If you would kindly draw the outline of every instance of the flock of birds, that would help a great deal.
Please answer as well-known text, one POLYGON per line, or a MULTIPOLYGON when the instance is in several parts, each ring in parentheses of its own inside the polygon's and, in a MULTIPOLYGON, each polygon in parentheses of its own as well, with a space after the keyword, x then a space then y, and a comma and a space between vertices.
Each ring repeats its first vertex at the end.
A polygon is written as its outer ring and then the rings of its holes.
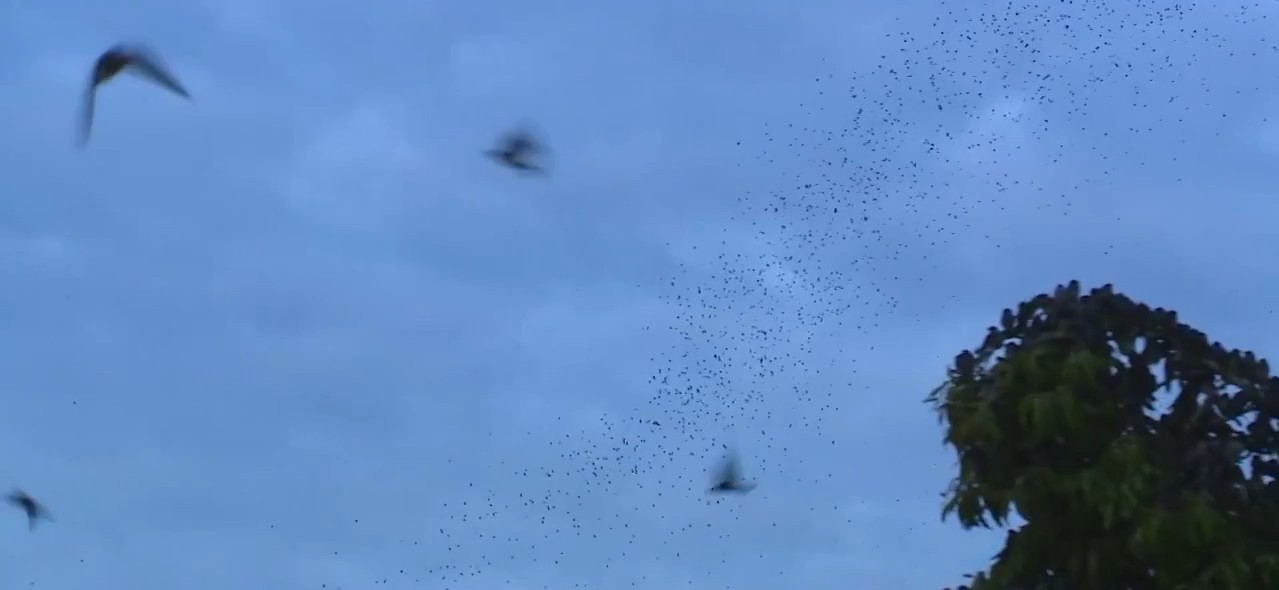
MULTIPOLYGON (((751 228, 749 235, 711 235, 671 281, 665 300, 677 313, 667 329, 674 344, 656 359, 651 396, 630 414, 611 415, 549 441, 559 460, 512 470, 521 480, 519 492, 474 482, 479 498, 448 504, 440 559, 421 576, 446 586, 485 582, 511 562, 557 567, 574 558, 558 547, 608 547, 606 557, 576 560, 578 567, 613 572, 651 554, 684 564, 710 587, 727 587, 726 572, 773 563, 774 549, 760 547, 709 557, 701 549, 742 542, 732 531, 786 529, 789 517, 813 512, 856 528, 860 521, 820 491, 856 484, 846 465, 814 466, 813 449, 845 449, 844 404, 914 394, 880 389, 858 377, 866 343, 903 326, 933 322, 975 281, 954 271, 951 251, 959 241, 989 244, 993 256, 1010 227, 990 227, 982 218, 1070 223, 1081 200, 1123 198, 1116 186, 1119 167, 1153 166, 1191 160, 1218 130, 1196 128, 1196 122, 1218 121, 1234 109, 1233 100, 1258 90, 1216 66, 1225 62, 1254 71, 1270 71, 1276 44, 1257 38, 1265 13, 1229 2, 1186 4, 1165 0, 1032 0, 1028 2, 942 2, 930 24, 886 34, 885 48, 862 69, 821 74, 794 120, 766 124, 762 140, 742 164, 743 174, 773 177, 742 192, 735 221, 751 228), (811 490, 788 498, 787 517, 768 517, 745 505, 729 504, 726 513, 698 521, 657 516, 682 509, 686 459, 719 450, 725 430, 752 433, 756 468, 767 477, 769 491, 794 484, 811 490), (492 525, 524 520, 543 532, 536 547, 486 534, 492 525), (603 514, 594 497, 614 494, 622 479, 645 499, 603 514)), ((909 514, 919 528, 935 522, 936 489, 921 489, 896 501, 924 507, 909 514)), ((1072 260, 1106 256, 1112 245, 1079 241, 1067 245, 1072 260)), ((1092 226, 1081 238, 1106 234, 1104 223, 1084 217, 1092 226)), ((791 580, 793 572, 775 571, 768 580, 791 580)), ((653 584, 652 580, 630 579, 630 586, 653 584)), ((948 358, 934 360, 939 375, 948 358)), ((986 296, 1001 286, 981 285, 986 296)))
MULTIPOLYGON (((801 437, 837 444, 829 421, 840 412, 839 398, 878 395, 855 384, 856 352, 826 343, 881 328, 893 317, 936 312, 936 302, 911 299, 924 285, 964 280, 946 274, 946 249, 958 238, 996 238, 976 220, 983 214, 1015 205, 1035 216, 1069 216, 1078 195, 1108 192, 1117 161, 1151 158, 1132 147, 1137 140, 1168 137, 1163 154, 1194 153, 1194 117, 1225 115, 1224 101, 1257 88, 1232 87, 1211 65, 1276 51, 1272 42, 1247 35, 1265 16, 1245 5, 1184 5, 1164 0, 1035 0, 994 5, 943 2, 930 28, 889 34, 896 47, 863 71, 820 75, 801 121, 769 126, 752 168, 779 169, 777 186, 756 187, 741 195, 739 220, 752 225, 751 247, 727 237, 710 253, 712 272, 686 267, 670 282, 676 344, 656 361, 652 397, 632 416, 602 418, 602 423, 549 442, 559 454, 559 464, 514 469, 525 483, 478 490, 480 499, 445 506, 446 559, 418 574, 446 584, 473 579, 501 559, 515 560, 516 546, 474 548, 492 519, 521 517, 546 526, 543 546, 585 537, 595 546, 633 546, 649 541, 628 525, 625 511, 586 521, 582 489, 616 487, 619 476, 639 481, 688 457, 724 447, 718 440, 733 425, 786 425, 760 434, 769 477, 783 480, 804 474, 792 459, 801 437), (1050 193, 1042 177, 1088 170, 1070 190, 1050 193), (1103 103, 1124 114, 1119 124, 1098 114, 1103 103), (1150 96, 1151 87, 1173 88, 1172 96, 1150 96), (1036 166, 1016 167, 1033 151, 1036 166)), ((99 57, 86 95, 81 140, 88 140, 97 88, 123 71, 134 71, 183 98, 191 96, 154 54, 137 47, 117 46, 99 57)), ((505 136, 485 155, 517 171, 544 172, 538 157, 546 147, 521 129, 505 136)), ((716 494, 750 492, 756 485, 743 479, 738 455, 730 449, 708 490, 716 494)), ((34 498, 18 490, 8 498, 34 525, 49 514, 34 498)), ((663 523, 668 537, 693 533, 687 523, 663 523)), ((559 563, 563 552, 527 558, 559 563)), ((622 549, 602 567, 628 557, 622 549)))
MULTIPOLYGON (((740 195, 737 221, 752 229, 748 236, 711 235, 671 281, 666 300, 677 311, 673 323, 652 328, 670 331, 674 344, 656 360, 651 395, 632 415, 612 415, 552 442, 560 461, 515 472, 523 481, 518 499, 498 485, 466 504, 448 503, 447 556, 427 572, 437 583, 465 585, 510 560, 558 566, 570 557, 481 536, 493 522, 525 519, 542 527, 545 546, 617 546, 600 567, 610 570, 636 558, 642 548, 685 564, 712 587, 725 587, 725 570, 771 563, 770 550, 688 560, 690 549, 735 542, 723 519, 659 521, 646 533, 632 524, 678 508, 684 482, 669 475, 684 468, 686 458, 717 450, 726 429, 757 433, 755 463, 773 488, 795 481, 814 491, 855 484, 845 464, 815 468, 810 452, 854 443, 841 433, 845 404, 905 395, 858 379, 867 341, 904 326, 933 322, 975 282, 954 270, 951 250, 960 241, 988 244, 993 256, 1012 227, 990 227, 984 218, 1070 224, 1081 201, 1123 198, 1117 177, 1121 167, 1169 165, 1195 158, 1220 130, 1196 126, 1231 114, 1239 97, 1260 94, 1255 83, 1232 78, 1222 64, 1253 71, 1272 71, 1276 43, 1263 38, 1264 10, 1230 2, 1179 3, 1169 0, 1033 0, 1029 2, 942 2, 930 24, 886 34, 885 47, 855 71, 836 70, 817 76, 799 117, 769 124, 742 164, 743 175, 772 175, 771 184, 750 186, 740 195), (646 491, 645 503, 603 517, 583 489, 609 494, 620 478, 646 491)), ((1082 218, 1092 226, 1066 247, 1072 260, 1103 259, 1114 246, 1081 241, 1107 233, 1106 221, 1082 218)), ((796 513, 817 512, 855 528, 859 521, 813 491, 814 499, 790 498, 796 513)), ((934 523, 937 490, 922 489, 898 500, 921 506, 915 526, 934 523)), ((778 518, 750 525, 776 531, 789 523, 778 518)), ((751 508, 728 505, 734 523, 751 508)), ((788 580, 793 572, 766 572, 774 580, 788 580)), ((939 376, 948 358, 934 360, 939 376)), ((979 285, 987 295, 1001 286, 979 285)))
MULTIPOLYGON (((96 98, 99 88, 122 73, 133 73, 183 98, 191 99, 190 93, 156 53, 143 45, 121 43, 108 48, 95 61, 84 97, 79 138, 81 147, 89 140, 95 115, 96 98)), ((516 129, 507 133, 498 141, 497 146, 485 152, 488 157, 514 170, 529 173, 545 173, 544 167, 538 163, 538 157, 545 152, 545 146, 526 129, 516 129)), ((739 461, 735 452, 730 451, 715 472, 715 478, 707 493, 746 493, 754 488, 756 484, 741 479, 739 461)), ((19 489, 12 491, 6 499, 13 505, 25 512, 31 531, 40 520, 52 520, 47 509, 31 495, 19 489)))

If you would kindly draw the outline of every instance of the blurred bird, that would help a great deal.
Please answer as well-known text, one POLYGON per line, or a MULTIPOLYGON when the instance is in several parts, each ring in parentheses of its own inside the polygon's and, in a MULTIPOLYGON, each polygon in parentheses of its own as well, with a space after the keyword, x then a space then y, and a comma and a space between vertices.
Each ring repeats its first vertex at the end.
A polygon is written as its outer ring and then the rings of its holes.
POLYGON ((165 67, 157 56, 144 47, 137 45, 116 44, 104 52, 95 63, 84 99, 80 141, 82 145, 88 140, 93 122, 97 88, 110 80, 123 71, 128 70, 146 78, 178 95, 190 99, 189 93, 165 67))
POLYGON ((33 530, 38 519, 53 520, 46 509, 32 497, 22 490, 14 490, 8 497, 8 501, 12 504, 24 510, 28 518, 29 524, 29 530, 33 530))
POLYGON ((486 154, 504 165, 519 170, 530 172, 545 172, 542 168, 529 161, 538 154, 545 151, 544 146, 527 131, 520 130, 507 133, 501 140, 498 147, 487 151, 486 154))
POLYGON ((727 454, 716 475, 715 485, 709 489, 707 493, 747 493, 756 487, 755 483, 741 480, 739 460, 735 451, 730 450, 727 454))

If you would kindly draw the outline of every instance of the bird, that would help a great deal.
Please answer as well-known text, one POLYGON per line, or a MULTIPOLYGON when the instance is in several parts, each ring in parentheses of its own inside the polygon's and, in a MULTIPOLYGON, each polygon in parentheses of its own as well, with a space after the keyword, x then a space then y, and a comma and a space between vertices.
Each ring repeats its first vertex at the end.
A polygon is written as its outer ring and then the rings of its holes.
POLYGON ((502 164, 515 169, 528 172, 544 172, 543 169, 530 161, 532 157, 545 150, 544 146, 526 130, 516 130, 508 133, 502 137, 497 148, 488 150, 486 154, 502 164))
POLYGON ((756 487, 755 483, 741 480, 739 460, 735 451, 730 450, 727 454, 716 475, 715 484, 709 489, 707 493, 747 493, 756 487))
POLYGON ((29 526, 29 530, 33 530, 38 520, 42 519, 52 521, 52 519, 45 507, 24 491, 20 490, 16 490, 9 494, 8 499, 10 503, 24 510, 28 518, 29 526))
POLYGON ((81 146, 88 140, 93 122, 97 89, 123 71, 129 70, 142 76, 184 98, 190 99, 190 94, 152 51, 140 45, 121 44, 113 45, 100 55, 94 64, 84 98, 80 134, 81 146))

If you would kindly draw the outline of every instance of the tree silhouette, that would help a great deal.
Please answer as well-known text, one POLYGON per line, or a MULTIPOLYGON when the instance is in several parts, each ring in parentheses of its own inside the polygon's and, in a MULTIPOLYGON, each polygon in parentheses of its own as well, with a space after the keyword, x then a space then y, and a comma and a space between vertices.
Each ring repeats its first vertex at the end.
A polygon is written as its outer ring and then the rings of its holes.
POLYGON ((964 528, 1007 526, 1014 511, 1025 523, 1011 531, 989 569, 971 577, 972 590, 1257 590, 1279 586, 1279 379, 1271 377, 1267 363, 1248 352, 1229 350, 1178 320, 1175 312, 1134 302, 1106 285, 1082 296, 1076 281, 1003 312, 999 328, 991 327, 981 348, 956 355, 947 380, 928 397, 945 426, 945 442, 957 452, 959 472, 945 495, 943 515, 955 514, 964 528))

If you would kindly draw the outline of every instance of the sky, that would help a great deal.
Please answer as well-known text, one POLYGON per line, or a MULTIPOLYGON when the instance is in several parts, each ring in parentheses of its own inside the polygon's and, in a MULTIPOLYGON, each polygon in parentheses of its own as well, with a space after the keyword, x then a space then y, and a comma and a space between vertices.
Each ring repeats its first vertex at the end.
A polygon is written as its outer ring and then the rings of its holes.
POLYGON ((24 489, 45 503, 55 519, 29 532, 16 509, 0 521, 0 584, 6 587, 171 589, 655 589, 890 588, 936 590, 986 566, 1004 533, 966 530, 940 518, 941 494, 956 469, 936 418, 922 401, 959 351, 976 345, 1002 309, 1074 278, 1165 307, 1229 346, 1275 353, 1272 257, 1279 148, 1279 60, 1272 33, 1279 17, 1268 3, 1065 2, 730 2, 334 2, 330 0, 139 0, 117 10, 100 2, 5 0, 0 18, 0 264, 0 484, 24 489), (93 139, 81 150, 73 142, 79 104, 93 59, 118 41, 145 42, 162 56, 194 96, 188 102, 123 75, 100 89, 93 139), (546 177, 519 176, 481 155, 503 131, 532 127, 549 145, 546 177), (741 497, 708 497, 709 471, 726 446, 738 448, 756 491, 741 497))

